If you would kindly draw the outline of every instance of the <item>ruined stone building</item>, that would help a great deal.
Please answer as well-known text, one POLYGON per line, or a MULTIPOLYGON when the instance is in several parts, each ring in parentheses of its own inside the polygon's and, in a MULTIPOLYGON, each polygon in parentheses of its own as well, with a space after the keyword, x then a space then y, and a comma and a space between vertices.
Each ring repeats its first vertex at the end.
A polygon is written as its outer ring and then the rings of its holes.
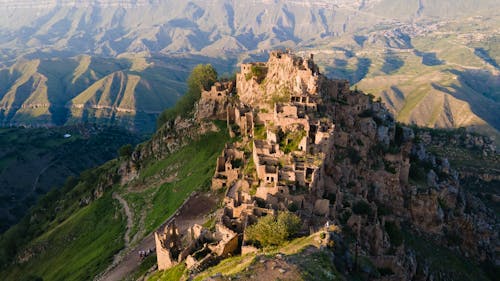
MULTIPOLYGON (((463 232, 472 237, 477 234, 471 232, 473 221, 462 216, 449 222, 444 221, 440 204, 460 208, 462 199, 450 176, 438 183, 436 173, 426 176, 434 189, 424 193, 409 182, 412 131, 407 128, 397 127, 393 116, 378 102, 358 91, 351 91, 348 81, 328 79, 320 73, 312 57, 305 59, 283 51, 271 52, 268 62, 242 64, 235 82, 216 83, 209 91, 204 91, 196 108, 196 119, 224 120, 234 142, 226 145, 217 159, 211 189, 224 191, 223 209, 216 217, 215 229, 211 231, 196 224, 186 233, 178 233, 174 225, 169 225, 155 234, 159 269, 165 269, 184 261, 191 271, 199 271, 227 256, 258 250, 245 242, 244 229, 263 216, 274 216, 281 211, 291 211, 301 216, 304 230, 332 221, 342 221, 361 244, 364 254, 378 267, 390 268, 400 280, 408 279, 414 270, 412 261, 407 258, 403 248, 393 246, 385 226, 399 224, 401 218, 410 220, 414 227, 420 231, 441 236, 445 228, 463 232), (383 213, 384 208, 389 208, 391 213, 383 213)), ((467 250, 473 255, 480 255, 484 250, 468 243, 467 250)), ((485 237, 492 237, 488 231, 484 229, 485 237)))
MULTIPOLYGON (((276 215, 277 211, 293 209, 315 211, 323 215, 328 215, 328 204, 325 208, 324 200, 317 201, 311 195, 326 147, 335 127, 331 119, 319 110, 324 94, 338 95, 337 91, 348 91, 348 83, 344 81, 331 81, 322 76, 311 58, 303 59, 287 52, 276 51, 270 54, 270 60, 266 63, 241 64, 241 72, 237 74, 236 85, 232 82, 217 83, 208 91, 203 92, 197 107, 197 119, 222 119, 227 121, 231 136, 239 135, 243 138, 241 142, 227 145, 217 160, 215 172, 212 181, 212 190, 225 189, 224 211, 217 221, 215 233, 209 232, 197 224, 189 234, 180 235, 174 226, 167 226, 163 232, 155 233, 159 268, 166 269, 184 260, 189 268, 199 268, 219 257, 242 252, 242 234, 246 226, 253 223, 262 215, 276 215), (245 146, 253 148, 245 153, 245 146), (322 87, 333 87, 332 89, 323 90, 322 87)), ((244 246, 244 251, 249 251, 252 247, 244 246)))

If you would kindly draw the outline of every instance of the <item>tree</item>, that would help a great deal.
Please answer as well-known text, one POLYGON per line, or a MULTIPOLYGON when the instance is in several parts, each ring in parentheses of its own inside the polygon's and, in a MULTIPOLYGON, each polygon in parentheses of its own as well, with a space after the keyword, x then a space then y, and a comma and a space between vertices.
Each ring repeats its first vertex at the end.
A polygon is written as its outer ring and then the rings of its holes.
POLYGON ((200 99, 202 90, 209 90, 213 84, 217 81, 217 73, 211 64, 200 64, 194 67, 187 81, 188 89, 185 95, 180 98, 174 107, 168 109, 162 112, 158 118, 157 123, 158 128, 167 122, 174 120, 178 116, 187 116, 193 109, 196 102, 200 99))
POLYGON ((130 157, 132 155, 133 149, 132 145, 131 144, 128 144, 121 146, 118 151, 119 156, 122 157, 130 157))
POLYGON ((299 217, 289 212, 280 212, 278 216, 266 216, 259 219, 257 223, 246 228, 245 232, 246 236, 246 239, 254 243, 257 243, 264 247, 275 245, 281 245, 300 230, 301 225, 301 221, 299 217))
POLYGON ((200 64, 195 66, 192 71, 187 81, 188 83, 188 93, 192 92, 196 94, 200 94, 202 90, 210 90, 211 86, 217 81, 217 73, 213 66, 209 64, 200 64))

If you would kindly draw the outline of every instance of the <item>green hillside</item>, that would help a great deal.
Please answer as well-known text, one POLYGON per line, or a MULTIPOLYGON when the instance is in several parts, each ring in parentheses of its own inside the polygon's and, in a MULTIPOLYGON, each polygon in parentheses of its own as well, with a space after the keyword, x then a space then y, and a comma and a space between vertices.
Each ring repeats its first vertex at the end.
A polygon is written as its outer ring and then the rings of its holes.
POLYGON ((82 125, 47 129, 43 128, 0 128, 0 232, 4 231, 10 226, 19 221, 30 207, 35 204, 38 197, 46 193, 52 188, 62 186, 68 177, 78 176, 80 172, 96 166, 116 157, 118 148, 128 143, 137 144, 142 138, 125 130, 114 127, 104 127, 92 125, 82 125), (71 134, 70 138, 64 138, 64 134, 71 134))
POLYGON ((1 274, 7 280, 18 280, 18 276, 40 277, 44 280, 87 280, 101 272, 111 263, 114 255, 125 246, 127 241, 138 233, 137 240, 155 229, 178 208, 185 198, 193 191, 207 188, 212 177, 216 159, 224 145, 229 139, 224 124, 215 132, 208 132, 161 160, 141 159, 140 177, 126 185, 120 186, 116 170, 129 159, 125 158, 113 160, 100 167, 81 174, 78 180, 67 184, 60 192, 51 192, 40 201, 21 222, 0 236, 0 244, 2 265, 1 274), (112 193, 123 197, 131 208, 135 219, 132 225, 126 226, 126 220, 118 202, 112 198, 112 193), (160 181, 165 176, 176 174, 176 180, 167 182, 160 181), (131 229, 130 237, 124 238, 127 227, 131 229))

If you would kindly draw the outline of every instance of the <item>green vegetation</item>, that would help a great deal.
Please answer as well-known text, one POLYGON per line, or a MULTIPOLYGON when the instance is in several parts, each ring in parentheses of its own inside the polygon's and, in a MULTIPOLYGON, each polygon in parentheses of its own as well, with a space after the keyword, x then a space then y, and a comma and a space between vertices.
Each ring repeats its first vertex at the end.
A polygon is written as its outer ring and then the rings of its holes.
POLYGON ((53 128, 0 128, 0 189, 0 233, 4 231, 11 225, 19 221, 40 196, 52 189, 63 185, 68 177, 78 177, 79 173, 87 169, 101 164, 117 156, 116 152, 121 145, 128 143, 137 144, 142 138, 128 131, 114 127, 109 127, 89 125, 82 125, 53 128), (64 134, 69 134, 72 136, 65 139, 64 134))
POLYGON ((112 258, 123 246, 123 234, 125 230, 125 220, 122 216, 118 205, 111 197, 109 193, 94 203, 77 211, 72 215, 52 229, 46 232, 31 243, 30 247, 35 254, 29 261, 20 265, 10 265, 8 269, 1 274, 7 280, 15 280, 19 276, 30 274, 41 277, 45 280, 86 280, 91 279, 98 273, 105 269, 112 258))
POLYGON ((212 85, 217 81, 217 73, 213 66, 209 64, 204 65, 200 64, 194 67, 187 81, 188 89, 185 95, 176 103, 174 107, 168 109, 162 112, 158 118, 157 125, 158 128, 167 122, 174 120, 177 116, 181 116, 185 117, 192 112, 195 104, 200 98, 202 90, 209 90, 212 85))
POLYGON ((119 148, 118 152, 118 156, 127 158, 131 156, 133 151, 133 146, 130 144, 126 144, 119 148))
POLYGON ((217 265, 208 269, 200 274, 194 278, 194 281, 200 281, 204 280, 208 277, 218 273, 222 273, 227 276, 233 275, 241 272, 247 268, 253 263, 255 262, 255 255, 253 254, 242 256, 237 256, 229 258, 223 260, 217 265))
POLYGON ((299 149, 299 145, 301 141, 306 135, 306 134, 305 130, 294 130, 296 131, 292 131, 284 133, 283 134, 280 130, 280 137, 279 135, 280 140, 281 140, 279 144, 282 151, 287 154, 293 151, 297 151, 299 149))
POLYGON ((285 86, 281 88, 276 92, 271 95, 271 98, 269 104, 272 107, 276 104, 282 103, 289 102, 291 97, 291 89, 287 86, 285 86))
POLYGON ((175 266, 171 268, 164 271, 160 271, 155 274, 149 278, 148 277, 148 281, 179 281, 183 275, 186 271, 186 267, 184 263, 175 266))
POLYGON ((255 78, 259 84, 264 78, 267 73, 267 68, 264 66, 256 65, 252 65, 251 68, 251 72, 247 73, 245 76, 245 78, 247 81, 253 78, 255 78))
MULTIPOLYGON (((0 274, 10 280, 20 272, 41 277, 45 280, 82 280, 91 278, 108 266, 114 254, 123 247, 123 236, 125 232, 125 220, 122 216, 121 207, 111 196, 111 192, 122 192, 121 188, 114 187, 109 190, 105 190, 103 198, 95 199, 94 193, 100 182, 108 182, 108 178, 117 183, 120 177, 114 176, 120 164, 116 159, 96 169, 82 173, 79 180, 69 180, 67 184, 61 191, 55 190, 45 196, 35 208, 23 220, 0 237, 2 268, 0 274), (6 266, 26 247, 35 251, 35 256, 26 263, 6 266), (67 266, 65 261, 69 261, 72 266, 67 266)), ((225 126, 221 125, 218 132, 207 134, 164 159, 145 166, 141 175, 149 175, 137 181, 146 183, 161 174, 167 167, 176 166, 180 180, 155 185, 139 193, 130 193, 123 196, 131 202, 134 214, 145 214, 144 225, 140 226, 138 221, 134 221, 132 232, 136 234, 140 228, 144 233, 148 233, 160 225, 166 218, 172 214, 192 191, 208 186, 212 175, 216 158, 229 138, 225 126)))
MULTIPOLYGON (((435 276, 440 276, 438 280, 446 280, 469 281, 475 280, 479 281, 494 280, 494 278, 490 279, 486 277, 484 273, 478 265, 474 264, 469 260, 427 238, 419 236, 409 230, 404 229, 402 233, 404 237, 405 243, 415 251, 418 262, 428 265, 431 272, 436 272, 435 276)), ((422 274, 420 267, 417 272, 417 276, 422 274)))
POLYGON ((253 137, 258 140, 264 140, 267 138, 267 134, 266 127, 264 124, 255 124, 254 129, 254 135, 253 137))
POLYGON ((209 188, 215 167, 217 157, 229 138, 225 124, 221 124, 219 131, 203 135, 200 139, 195 140, 179 150, 173 153, 164 159, 152 163, 143 168, 139 181, 142 185, 147 186, 146 190, 139 193, 132 193, 127 195, 127 198, 134 198, 134 213, 139 214, 145 212, 145 232, 148 233, 160 226, 169 216, 173 214, 186 198, 194 191, 205 188, 209 188), (175 180, 163 183, 159 183, 152 180, 158 175, 164 175, 166 170, 170 174, 176 174, 175 180))
POLYGON ((282 212, 276 217, 270 215, 260 218, 257 223, 247 228, 245 233, 248 240, 252 242, 257 243, 264 247, 281 245, 282 244, 296 233, 301 228, 301 222, 299 217, 289 212, 282 212))
POLYGON ((303 280, 319 280, 317 281, 343 280, 338 272, 332 262, 331 255, 326 251, 318 251, 307 255, 299 254, 291 257, 292 261, 297 262, 301 271, 302 276, 303 280))

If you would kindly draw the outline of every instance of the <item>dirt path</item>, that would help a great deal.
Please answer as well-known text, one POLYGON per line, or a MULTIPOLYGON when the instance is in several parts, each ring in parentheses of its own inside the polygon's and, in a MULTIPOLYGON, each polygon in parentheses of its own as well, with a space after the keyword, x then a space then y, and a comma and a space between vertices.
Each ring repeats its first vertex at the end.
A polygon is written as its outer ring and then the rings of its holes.
MULTIPOLYGON (((205 220, 205 216, 210 213, 217 201, 214 195, 199 194, 189 197, 178 211, 178 214, 173 216, 166 220, 164 224, 159 228, 162 229, 164 225, 175 219, 176 225, 181 233, 185 232, 194 223, 202 224, 205 220)), ((103 281, 115 281, 122 280, 136 270, 140 265, 142 261, 138 253, 141 250, 155 249, 155 243, 153 233, 152 233, 143 238, 137 245, 131 249, 129 249, 122 259, 99 278, 96 280, 103 281)))
POLYGON ((127 219, 127 230, 126 230, 124 239, 125 241, 125 245, 126 249, 129 245, 130 241, 130 232, 133 225, 133 213, 132 213, 128 204, 125 199, 124 199, 117 193, 113 193, 112 197, 120 202, 125 212, 127 219))
POLYGON ((35 192, 39 181, 41 176, 53 165, 56 163, 58 159, 54 159, 56 160, 53 160, 42 169, 37 176, 33 184, 32 185, 32 192, 35 192))

